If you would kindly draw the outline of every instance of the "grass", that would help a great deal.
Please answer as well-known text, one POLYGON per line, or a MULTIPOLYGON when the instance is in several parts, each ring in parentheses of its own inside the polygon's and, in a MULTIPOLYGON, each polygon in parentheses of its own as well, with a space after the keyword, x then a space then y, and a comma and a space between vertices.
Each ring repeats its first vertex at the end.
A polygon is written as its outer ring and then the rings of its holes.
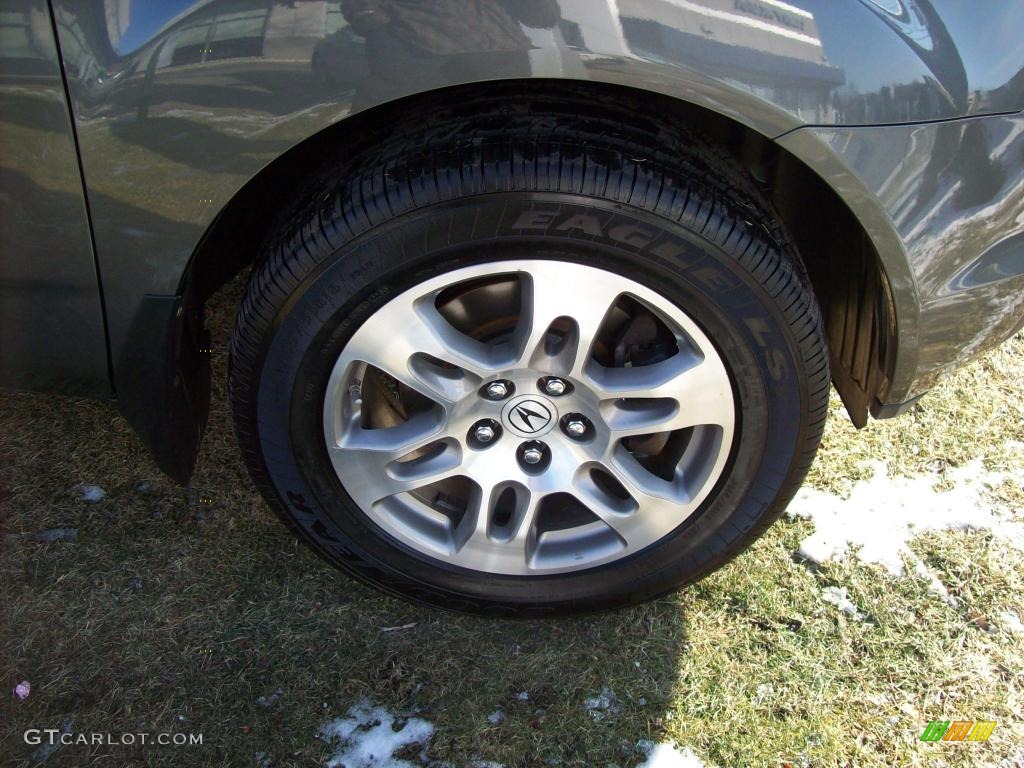
MULTIPOLYGON (((633 609, 587 618, 528 623, 485 620, 427 610, 380 595, 335 572, 294 541, 253 490, 237 454, 224 395, 226 334, 240 287, 237 281, 217 298, 212 320, 216 335, 214 411, 192 489, 178 488, 156 471, 123 420, 107 404, 32 395, 7 395, 0 399, 0 529, 7 534, 75 526, 78 540, 45 544, 23 536, 4 540, 0 565, 0 764, 29 765, 35 748, 23 743, 21 732, 70 720, 76 733, 202 732, 203 747, 68 746, 47 761, 57 765, 252 766, 262 752, 277 766, 321 764, 332 750, 314 738, 319 727, 365 697, 403 716, 415 713, 436 725, 427 758, 460 766, 484 759, 512 766, 630 766, 642 761, 638 740, 674 740, 695 750, 709 766, 991 766, 1017 755, 1024 740, 1024 637, 984 626, 1003 610, 1024 615, 1024 576, 1017 551, 984 533, 931 534, 917 540, 914 548, 960 601, 951 607, 913 579, 898 580, 852 559, 811 569, 791 556, 810 523, 783 519, 743 557, 685 592, 633 609), (917 740, 929 719, 998 720, 987 744, 926 744, 917 740), (821 600, 820 589, 844 585, 867 619, 855 622, 821 600), (616 705, 596 718, 583 702, 609 689, 616 705), (108 494, 90 505, 74 490, 78 483, 98 483, 108 494), (19 702, 9 692, 23 678, 33 684, 30 698, 19 702), (497 708, 507 715, 499 726, 486 719, 497 708), (257 702, 280 691, 272 704, 257 702)), ((1014 462, 1007 440, 1024 440, 1023 334, 951 378, 906 416, 856 434, 836 402, 811 484, 840 493, 865 474, 863 459, 885 458, 894 474, 933 472, 980 456, 992 470, 1014 462)), ((1008 482, 997 493, 1016 510, 1024 506, 1023 490, 1008 482)))

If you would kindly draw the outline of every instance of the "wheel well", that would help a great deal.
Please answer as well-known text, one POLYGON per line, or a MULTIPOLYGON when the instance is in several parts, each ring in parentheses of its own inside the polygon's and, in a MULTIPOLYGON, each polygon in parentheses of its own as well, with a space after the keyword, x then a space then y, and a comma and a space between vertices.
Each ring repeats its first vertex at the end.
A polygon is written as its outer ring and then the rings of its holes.
POLYGON ((887 389, 896 340, 896 320, 889 285, 876 250, 865 230, 836 192, 805 164, 765 136, 728 117, 672 97, 640 91, 628 87, 589 82, 527 80, 454 87, 404 98, 367 110, 318 132, 277 158, 246 183, 217 215, 197 247, 183 278, 182 293, 191 288, 203 302, 231 278, 250 265, 311 174, 317 173, 333 156, 351 156, 370 144, 382 129, 410 111, 434 109, 452 103, 466 104, 484 90, 492 96, 497 88, 507 90, 509 98, 527 100, 540 89, 557 89, 559 96, 588 101, 597 89, 607 95, 627 95, 668 123, 682 123, 725 149, 746 168, 786 225, 805 264, 827 325, 834 383, 856 427, 865 426, 870 407, 887 389))

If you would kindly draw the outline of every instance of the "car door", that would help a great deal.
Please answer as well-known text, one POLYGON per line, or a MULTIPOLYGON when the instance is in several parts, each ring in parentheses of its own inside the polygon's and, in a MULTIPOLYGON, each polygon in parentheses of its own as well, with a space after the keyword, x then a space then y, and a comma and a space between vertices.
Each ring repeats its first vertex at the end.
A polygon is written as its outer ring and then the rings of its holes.
POLYGON ((99 283, 91 243, 87 207, 50 13, 46 0, 6 0, 0 10, 0 386, 108 397, 111 389, 99 283))

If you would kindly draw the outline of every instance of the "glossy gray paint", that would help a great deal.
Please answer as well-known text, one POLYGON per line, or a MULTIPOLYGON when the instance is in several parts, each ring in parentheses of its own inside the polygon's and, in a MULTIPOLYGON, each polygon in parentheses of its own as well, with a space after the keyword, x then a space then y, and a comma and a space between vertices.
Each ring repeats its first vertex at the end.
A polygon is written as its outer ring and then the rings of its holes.
MULTIPOLYGON (((982 213, 927 186, 941 167, 942 185, 976 187, 987 171, 950 158, 1000 146, 995 136, 1016 117, 975 118, 1018 111, 1024 104, 1024 30, 1020 3, 988 4, 983 12, 958 0, 554 0, 368 0, 285 2, 281 0, 200 0, 146 4, 126 0, 55 0, 54 6, 72 97, 104 286, 115 375, 137 356, 145 295, 172 296, 179 293, 188 262, 217 213, 263 168, 321 130, 399 98, 483 80, 539 78, 602 82, 655 92, 716 112, 780 142, 841 193, 871 236, 890 280, 900 341, 886 402, 904 401, 929 385, 937 373, 996 340, 1016 321, 1020 249, 1011 226, 996 243, 972 217, 982 213), (897 162, 924 187, 908 191, 919 203, 912 212, 879 176, 897 162), (858 128, 849 126, 921 123, 928 120, 950 123, 858 128), (991 126, 979 142, 969 125, 991 126), (938 247, 948 251, 938 265, 938 247)), ((995 162, 1006 175, 988 204, 1012 208, 1019 160, 1009 151, 995 162)))
POLYGON ((0 385, 100 397, 111 395, 99 290, 76 152, 49 10, 45 0, 6 0, 0 16, 0 119, 0 385))
POLYGON ((889 391, 899 399, 910 399, 928 390, 940 376, 1007 337, 1024 323, 1024 115, 964 119, 941 123, 865 128, 804 128, 780 139, 780 144, 819 169, 828 168, 826 176, 868 228, 880 249, 895 291, 900 297, 900 363, 889 391))

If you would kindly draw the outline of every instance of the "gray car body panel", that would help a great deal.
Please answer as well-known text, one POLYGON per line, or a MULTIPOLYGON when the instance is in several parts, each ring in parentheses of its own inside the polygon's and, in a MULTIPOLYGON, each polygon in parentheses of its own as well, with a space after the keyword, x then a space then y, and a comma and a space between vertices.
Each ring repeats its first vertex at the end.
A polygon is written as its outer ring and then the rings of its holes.
POLYGON ((936 123, 865 128, 803 128, 780 139, 780 144, 824 174, 862 222, 878 248, 896 301, 900 337, 896 365, 887 403, 913 399, 926 391, 944 374, 1011 335, 1024 322, 1024 115, 970 118, 936 123))
POLYGON ((1002 338, 1019 316, 1019 240, 1013 240, 1021 158, 1009 148, 994 162, 1004 173, 998 189, 985 188, 985 169, 952 159, 986 146, 995 152, 1024 104, 1024 31, 1020 3, 991 4, 980 14, 975 4, 939 0, 473 0, 487 27, 476 26, 457 0, 364 0, 288 2, 281 0, 198 0, 162 3, 53 1, 73 108, 104 290, 115 379, 122 360, 130 361, 146 296, 176 296, 197 245, 217 215, 251 178, 303 141, 355 114, 409 96, 483 80, 542 78, 610 83, 667 95, 738 121, 795 154, 844 197, 876 245, 890 283, 900 342, 884 401, 898 404, 925 389, 941 371, 1002 338), (990 198, 973 206, 948 189, 983 187, 990 198), (894 162, 902 166, 901 193, 886 181, 894 162))
POLYGON ((78 160, 49 9, 45 0, 5 0, 3 27, 4 48, 0 57, 0 304, 0 385, 103 398, 111 393, 99 287, 78 160))

